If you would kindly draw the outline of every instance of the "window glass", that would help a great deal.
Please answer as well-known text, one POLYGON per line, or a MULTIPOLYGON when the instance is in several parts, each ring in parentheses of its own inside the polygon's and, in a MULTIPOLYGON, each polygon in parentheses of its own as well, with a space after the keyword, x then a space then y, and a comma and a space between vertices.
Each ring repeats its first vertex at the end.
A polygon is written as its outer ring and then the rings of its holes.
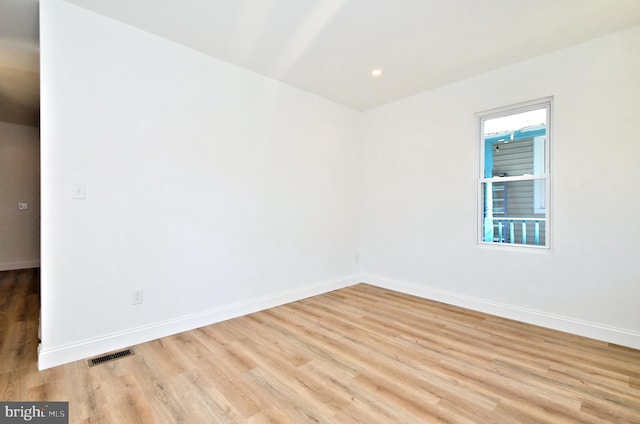
POLYGON ((545 162, 544 139, 546 135, 547 119, 547 111, 545 107, 535 110, 483 120, 483 126, 485 177, 490 178, 494 176, 509 176, 528 175, 536 173, 544 174, 545 162))
POLYGON ((548 164, 550 139, 549 121, 551 114, 551 99, 545 101, 479 114, 481 146, 480 150, 479 203, 479 242, 484 243, 548 247, 549 235, 548 197, 550 173, 548 164))
MULTIPOLYGON (((546 213, 538 211, 537 199, 536 186, 538 182, 544 183, 544 180, 524 180, 522 181, 492 182, 482 183, 483 228, 482 227, 484 241, 500 243, 517 244, 540 246, 546 246, 546 213)), ((541 197, 545 198, 545 187, 543 183, 541 197)))

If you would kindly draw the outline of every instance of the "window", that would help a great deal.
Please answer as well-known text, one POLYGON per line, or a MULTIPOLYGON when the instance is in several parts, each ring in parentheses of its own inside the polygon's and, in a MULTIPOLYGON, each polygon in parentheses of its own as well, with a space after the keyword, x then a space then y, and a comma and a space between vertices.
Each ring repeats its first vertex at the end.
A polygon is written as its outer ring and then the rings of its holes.
POLYGON ((551 140, 551 125, 552 99, 545 99, 512 107, 495 110, 479 114, 480 148, 480 174, 478 179, 479 195, 479 242, 483 244, 492 244, 539 247, 549 247, 549 193, 550 181, 549 148, 551 140))

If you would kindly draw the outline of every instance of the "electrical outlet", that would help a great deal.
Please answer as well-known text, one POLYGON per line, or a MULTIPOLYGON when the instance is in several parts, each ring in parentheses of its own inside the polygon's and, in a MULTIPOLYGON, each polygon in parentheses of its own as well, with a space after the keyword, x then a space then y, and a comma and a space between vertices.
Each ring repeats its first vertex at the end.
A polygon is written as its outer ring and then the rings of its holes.
POLYGON ((138 290, 133 290, 131 296, 131 304, 133 305, 142 304, 143 302, 143 290, 141 289, 136 289, 138 290))
POLYGON ((19 202, 18 205, 18 209, 20 210, 24 210, 28 209, 28 203, 24 202, 19 202))

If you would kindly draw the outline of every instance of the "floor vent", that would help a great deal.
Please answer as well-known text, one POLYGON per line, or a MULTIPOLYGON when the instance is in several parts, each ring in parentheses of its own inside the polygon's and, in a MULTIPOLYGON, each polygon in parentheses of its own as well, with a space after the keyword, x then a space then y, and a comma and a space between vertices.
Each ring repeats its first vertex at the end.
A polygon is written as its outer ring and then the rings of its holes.
POLYGON ((133 349, 128 349, 117 352, 90 359, 88 361, 89 366, 92 367, 104 363, 125 357, 129 356, 134 355, 133 349))

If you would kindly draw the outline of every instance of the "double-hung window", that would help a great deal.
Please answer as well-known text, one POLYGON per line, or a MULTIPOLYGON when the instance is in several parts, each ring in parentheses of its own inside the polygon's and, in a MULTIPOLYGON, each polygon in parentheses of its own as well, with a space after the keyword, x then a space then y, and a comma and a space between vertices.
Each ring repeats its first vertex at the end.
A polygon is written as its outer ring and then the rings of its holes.
POLYGON ((478 179, 479 195, 479 242, 483 244, 491 244, 538 247, 549 247, 550 234, 549 211, 550 173, 549 148, 551 139, 552 99, 548 98, 511 107, 499 109, 479 114, 480 148, 480 174, 478 179))

